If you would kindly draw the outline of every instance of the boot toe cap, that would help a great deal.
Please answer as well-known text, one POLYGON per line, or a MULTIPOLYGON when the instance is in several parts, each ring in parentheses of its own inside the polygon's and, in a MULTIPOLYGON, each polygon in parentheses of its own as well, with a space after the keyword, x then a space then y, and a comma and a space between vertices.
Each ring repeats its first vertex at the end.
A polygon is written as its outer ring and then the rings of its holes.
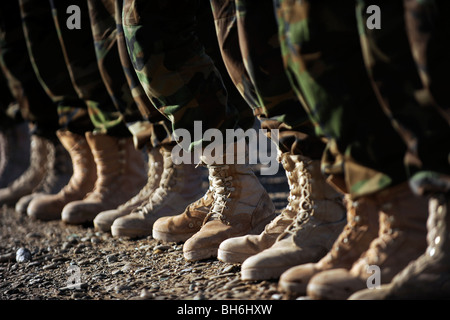
POLYGON ((301 295, 305 295, 308 283, 311 278, 317 273, 317 269, 315 267, 316 263, 309 263, 293 267, 284 272, 280 277, 278 285, 280 291, 301 295))
POLYGON ((15 211, 16 211, 22 214, 26 214, 27 212, 27 208, 32 200, 39 195, 37 194, 30 194, 20 198, 15 205, 15 211))
POLYGON ((145 219, 138 214, 134 213, 130 213, 130 214, 119 218, 115 220, 111 226, 111 232, 114 237, 127 237, 134 238, 148 236, 152 234, 152 230, 153 222, 148 219, 145 219))
POLYGON ((64 204, 57 200, 53 199, 53 196, 40 196, 42 197, 37 197, 32 200, 29 204, 27 208, 27 215, 32 219, 42 220, 46 221, 55 220, 61 219, 61 213, 64 204))
POLYGON ((113 210, 108 210, 100 212, 94 219, 93 221, 94 225, 94 228, 99 231, 108 232, 112 231, 111 230, 111 226, 113 225, 114 221, 126 215, 127 213, 120 210, 112 209, 113 210))
POLYGON ((258 235, 245 235, 247 236, 236 237, 230 238, 222 242, 219 247, 218 252, 218 259, 224 262, 229 263, 242 263, 248 258, 260 252, 265 248, 261 249, 257 242, 258 235))
POLYGON ((352 275, 347 269, 340 268, 321 272, 315 275, 309 282, 307 288, 307 294, 314 299, 323 300, 346 300, 355 292, 367 288, 365 282, 361 279, 352 275))
POLYGON ((98 204, 81 201, 75 201, 67 204, 62 210, 61 217, 63 221, 69 224, 82 224, 92 222, 97 214, 103 210, 98 204))

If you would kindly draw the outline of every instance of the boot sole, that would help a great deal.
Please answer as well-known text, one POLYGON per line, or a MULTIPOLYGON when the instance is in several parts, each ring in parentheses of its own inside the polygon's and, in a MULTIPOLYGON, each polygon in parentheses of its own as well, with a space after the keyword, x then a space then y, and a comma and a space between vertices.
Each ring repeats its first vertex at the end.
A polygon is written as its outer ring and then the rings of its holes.
POLYGON ((217 256, 218 260, 219 260, 226 263, 237 264, 243 263, 245 260, 256 253, 252 254, 248 254, 232 252, 224 250, 223 250, 219 248, 218 251, 217 256))
POLYGON ((286 267, 270 268, 261 268, 241 269, 241 279, 244 280, 265 280, 278 279, 281 275, 283 273, 287 270, 293 266, 284 266, 286 267))
POLYGON ((303 284, 300 284, 295 282, 279 281, 278 285, 278 289, 279 291, 300 296, 304 296, 306 295, 307 287, 307 283, 303 284))
POLYGON ((218 248, 206 248, 202 249, 193 251, 185 252, 183 254, 186 261, 199 261, 217 257, 217 254, 218 248))
POLYGON ((93 221, 95 231, 110 232, 111 232, 111 228, 112 224, 110 223, 105 223, 99 222, 95 220, 94 219, 94 223, 93 221))
POLYGON ((346 300, 356 291, 350 290, 344 290, 347 288, 341 288, 337 289, 331 286, 320 284, 309 283, 307 287, 307 293, 312 299, 317 300, 346 300))
MULTIPOLYGON (((184 256, 187 261, 196 261, 203 260, 211 258, 217 258, 219 248, 220 244, 216 247, 198 249, 184 252, 184 256)), ((252 234, 256 235, 261 233, 264 229, 267 224, 275 218, 275 213, 269 217, 260 222, 260 223, 248 232, 241 235, 236 235, 233 237, 244 236, 242 235, 252 234)), ((224 242, 227 239, 223 239, 224 242)))
POLYGON ((152 234, 151 230, 141 229, 140 230, 123 228, 112 226, 111 227, 111 233, 113 237, 119 237, 134 238, 138 238, 142 237, 151 236, 152 234))
MULTIPOLYGON (((223 250, 219 248, 218 251, 217 256, 218 260, 219 260, 226 263, 242 263, 248 258, 253 255, 258 253, 250 254, 248 254, 232 252, 223 250)), ((268 218, 259 223, 256 227, 252 229, 253 230, 247 234, 250 234, 257 235, 263 232, 266 225, 272 221, 276 216, 275 213, 268 218)))
POLYGON ((164 232, 153 230, 152 233, 152 237, 157 240, 167 242, 184 242, 186 241, 196 233, 196 232, 193 233, 176 235, 164 232))

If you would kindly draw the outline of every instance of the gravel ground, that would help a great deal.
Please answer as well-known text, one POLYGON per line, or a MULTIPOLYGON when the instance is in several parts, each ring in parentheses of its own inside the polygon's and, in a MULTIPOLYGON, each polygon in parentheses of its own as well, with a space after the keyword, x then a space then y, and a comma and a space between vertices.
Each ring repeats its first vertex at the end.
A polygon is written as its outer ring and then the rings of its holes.
MULTIPOLYGON (((0 209, 0 300, 136 300, 144 299, 165 300, 286 300, 293 299, 277 291, 277 281, 240 281, 240 265, 227 264, 214 259, 196 262, 185 262, 182 252, 183 243, 161 243, 150 237, 133 240, 113 237, 107 233, 94 232, 93 226, 71 226, 58 221, 47 222, 33 221, 5 206, 0 209), (23 254, 16 257, 19 248, 25 248, 23 254)), ((286 205, 288 188, 284 172, 281 168, 277 175, 268 177, 259 176, 272 198, 278 211, 286 205)))

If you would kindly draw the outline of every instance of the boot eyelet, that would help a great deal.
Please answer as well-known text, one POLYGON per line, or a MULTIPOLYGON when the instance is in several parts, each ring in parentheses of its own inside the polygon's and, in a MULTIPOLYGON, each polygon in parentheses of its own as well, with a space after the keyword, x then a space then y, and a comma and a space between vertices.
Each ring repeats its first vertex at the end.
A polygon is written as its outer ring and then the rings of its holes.
POLYGON ((441 240, 440 236, 437 236, 434 240, 435 245, 438 245, 439 244, 441 240))

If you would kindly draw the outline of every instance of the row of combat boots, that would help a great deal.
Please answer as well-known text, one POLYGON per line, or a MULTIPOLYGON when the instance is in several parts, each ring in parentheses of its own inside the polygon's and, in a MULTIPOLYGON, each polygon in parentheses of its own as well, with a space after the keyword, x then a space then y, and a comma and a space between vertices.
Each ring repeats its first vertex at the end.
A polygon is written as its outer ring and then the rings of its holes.
POLYGON ((59 219, 69 224, 93 223, 96 230, 111 232, 112 236, 134 238, 151 236, 162 242, 183 242, 183 257, 188 261, 216 258, 224 262, 241 265, 241 280, 257 280, 278 279, 279 290, 295 296, 308 296, 315 299, 396 299, 450 296, 450 280, 448 195, 437 195, 429 198, 416 196, 406 182, 378 193, 354 199, 338 191, 327 182, 320 169, 320 161, 288 152, 280 153, 279 160, 286 174, 290 191, 287 205, 278 215, 268 194, 248 164, 221 164, 204 162, 199 169, 195 164, 174 163, 172 156, 172 147, 167 145, 142 151, 135 149, 132 138, 119 138, 88 132, 83 136, 67 131, 57 131, 58 143, 32 134, 28 139, 22 128, 18 127, 10 133, 0 133, 1 156, 0 170, 0 205, 12 206, 32 218, 46 221, 59 219), (376 267, 381 288, 372 291, 368 284, 372 278, 371 267, 376 267), (203 190, 203 168, 207 168, 209 188, 203 190))

